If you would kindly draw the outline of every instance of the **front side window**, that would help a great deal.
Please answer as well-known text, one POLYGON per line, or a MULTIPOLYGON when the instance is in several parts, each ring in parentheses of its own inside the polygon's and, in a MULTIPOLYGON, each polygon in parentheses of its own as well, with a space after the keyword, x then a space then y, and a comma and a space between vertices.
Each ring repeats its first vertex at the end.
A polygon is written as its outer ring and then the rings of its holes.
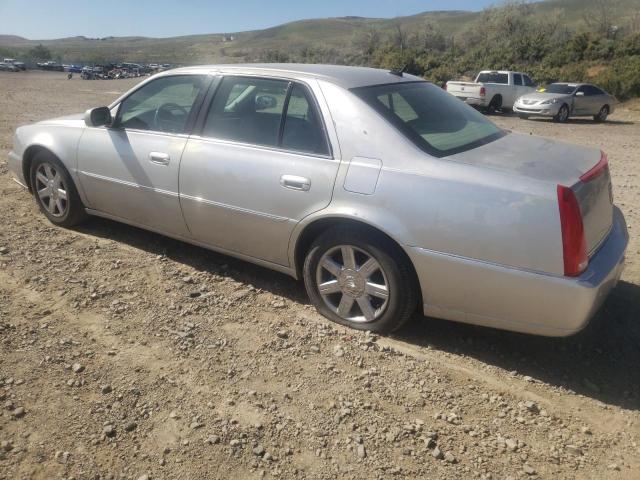
POLYGON ((306 153, 328 155, 329 152, 321 118, 309 91, 300 84, 293 84, 288 81, 245 77, 225 77, 218 88, 207 116, 203 130, 203 136, 262 146, 274 147, 306 153))
POLYGON ((535 84, 531 78, 527 75, 523 75, 524 83, 525 86, 531 87, 535 87, 535 84))
POLYGON ((116 122, 116 127, 172 133, 185 133, 187 121, 198 96, 206 86, 205 77, 200 75, 178 75, 159 78, 141 87, 124 100, 119 107, 116 122))
POLYGON ((518 86, 522 86, 523 84, 522 74, 514 74, 514 84, 518 86))
POLYGON ((353 92, 382 115, 418 146, 432 155, 442 157, 477 147, 502 137, 506 133, 488 120, 480 113, 441 89, 427 82, 408 82, 394 84, 355 88, 353 92))

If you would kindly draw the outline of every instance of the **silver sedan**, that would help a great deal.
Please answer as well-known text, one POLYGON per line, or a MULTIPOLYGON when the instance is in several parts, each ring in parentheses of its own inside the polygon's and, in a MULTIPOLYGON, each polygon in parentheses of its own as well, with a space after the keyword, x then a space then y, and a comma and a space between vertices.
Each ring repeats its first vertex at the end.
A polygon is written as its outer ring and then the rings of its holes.
POLYGON ((53 223, 68 228, 92 214, 131 224, 271 268, 304 280, 309 297, 320 313, 339 324, 386 333, 401 326, 417 308, 429 316, 517 331, 554 336, 570 335, 584 327, 619 279, 628 238, 624 217, 613 204, 606 154, 594 150, 502 130, 470 107, 422 79, 397 72, 352 67, 289 65, 200 66, 164 72, 148 79, 107 106, 22 127, 17 130, 8 162, 16 180, 32 192, 40 209, 53 223))
POLYGON ((551 117, 556 121, 562 123, 567 122, 570 117, 583 116, 590 116, 597 122, 604 122, 615 109, 617 99, 600 88, 591 84, 575 83, 553 83, 535 92, 521 96, 515 102, 513 110, 522 118, 527 118, 531 116, 540 116, 551 117))

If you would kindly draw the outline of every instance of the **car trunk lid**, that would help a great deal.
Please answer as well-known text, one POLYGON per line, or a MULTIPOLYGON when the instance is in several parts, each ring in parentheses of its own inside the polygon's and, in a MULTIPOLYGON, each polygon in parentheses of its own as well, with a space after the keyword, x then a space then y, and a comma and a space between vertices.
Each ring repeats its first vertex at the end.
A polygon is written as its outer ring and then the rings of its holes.
POLYGON ((474 149, 447 157, 453 161, 494 169, 518 176, 530 178, 551 184, 554 188, 558 185, 566 186, 572 190, 578 202, 581 215, 588 254, 592 255, 608 234, 613 220, 613 205, 610 175, 605 155, 600 151, 553 140, 523 134, 511 133, 495 141, 474 149))

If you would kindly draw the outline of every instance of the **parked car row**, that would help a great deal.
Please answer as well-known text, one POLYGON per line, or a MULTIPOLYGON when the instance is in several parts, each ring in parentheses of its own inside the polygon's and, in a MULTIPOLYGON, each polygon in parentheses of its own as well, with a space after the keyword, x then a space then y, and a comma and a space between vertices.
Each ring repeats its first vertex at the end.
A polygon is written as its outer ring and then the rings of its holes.
POLYGON ((12 58, 4 58, 2 62, 0 62, 0 71, 6 71, 17 72, 25 70, 26 68, 25 64, 16 60, 12 58))
POLYGON ((534 116, 548 117, 559 123, 567 122, 571 117, 589 116, 598 122, 604 122, 613 111, 618 102, 616 98, 599 87, 585 83, 553 83, 539 89, 530 76, 522 72, 508 71, 481 71, 473 82, 449 81, 444 88, 452 95, 472 106, 488 113, 502 112, 512 110, 524 119, 534 116))

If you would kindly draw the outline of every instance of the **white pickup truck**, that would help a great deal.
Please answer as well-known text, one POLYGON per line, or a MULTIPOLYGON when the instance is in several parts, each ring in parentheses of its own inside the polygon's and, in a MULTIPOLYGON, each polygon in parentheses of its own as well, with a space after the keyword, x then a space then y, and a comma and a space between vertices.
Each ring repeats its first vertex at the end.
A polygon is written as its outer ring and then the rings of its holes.
POLYGON ((492 71, 486 70, 479 73, 474 82, 449 81, 446 85, 446 91, 478 109, 492 111, 500 111, 504 109, 511 109, 518 98, 523 95, 535 91, 536 85, 529 76, 521 72, 505 71, 492 71))

